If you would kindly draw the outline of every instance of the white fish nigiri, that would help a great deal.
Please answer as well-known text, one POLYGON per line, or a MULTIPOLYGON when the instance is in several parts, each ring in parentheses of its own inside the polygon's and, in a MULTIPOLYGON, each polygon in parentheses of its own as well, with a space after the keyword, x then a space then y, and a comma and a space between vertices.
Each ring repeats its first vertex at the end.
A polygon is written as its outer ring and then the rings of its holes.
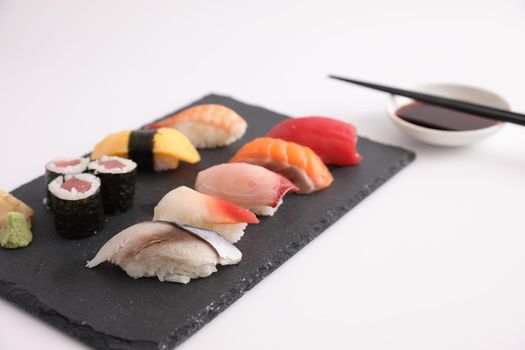
POLYGON ((221 235, 230 242, 235 243, 241 238, 248 223, 259 223, 259 221, 253 213, 230 202, 204 194, 200 193, 185 186, 181 186, 166 194, 159 202, 154 210, 154 220, 169 221, 173 221, 181 224, 185 224, 214 231, 221 235))
POLYGON ((207 235, 212 235, 213 240, 205 240, 174 224, 163 222, 142 222, 129 227, 113 237, 101 248, 97 254, 86 266, 92 268, 106 261, 120 266, 130 276, 135 278, 156 276, 160 281, 187 283, 192 279, 208 276, 217 271, 216 264, 227 265, 236 264, 241 260, 242 254, 237 248, 218 235, 213 236, 213 232, 207 231, 207 235))
POLYGON ((195 185, 196 190, 202 193, 208 194, 231 202, 249 210, 259 215, 273 215, 282 202, 282 198, 286 193, 298 191, 298 188, 290 181, 284 177, 261 166, 245 163, 227 163, 211 167, 198 173, 195 185))

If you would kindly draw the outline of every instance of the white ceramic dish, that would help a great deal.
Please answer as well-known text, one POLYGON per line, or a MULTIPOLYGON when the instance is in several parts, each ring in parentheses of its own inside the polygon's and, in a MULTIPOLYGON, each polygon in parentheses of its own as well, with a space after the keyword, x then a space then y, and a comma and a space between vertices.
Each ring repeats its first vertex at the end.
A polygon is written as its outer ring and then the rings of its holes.
MULTIPOLYGON (((491 135, 500 130, 504 123, 502 122, 492 126, 480 129, 464 131, 450 131, 438 130, 417 125, 404 120, 400 118, 396 115, 396 111, 401 107, 415 101, 411 99, 399 96, 391 95, 387 105, 387 112, 390 117, 398 127, 411 136, 421 141, 431 144, 443 146, 464 146, 481 140, 491 135)), ((413 87, 413 90, 431 93, 437 95, 459 99, 466 101, 508 110, 510 109, 508 102, 502 97, 490 91, 483 89, 471 86, 456 84, 426 84, 413 87)))

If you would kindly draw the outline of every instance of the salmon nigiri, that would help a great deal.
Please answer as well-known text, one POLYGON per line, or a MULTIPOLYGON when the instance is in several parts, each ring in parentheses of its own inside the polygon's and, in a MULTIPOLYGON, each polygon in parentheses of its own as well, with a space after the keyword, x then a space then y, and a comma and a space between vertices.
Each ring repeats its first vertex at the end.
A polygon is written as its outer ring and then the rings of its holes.
POLYGON ((215 231, 229 241, 235 243, 241 238, 248 223, 256 224, 260 222, 253 213, 230 202, 204 194, 200 193, 185 186, 180 186, 166 194, 159 202, 154 209, 154 220, 163 221, 172 221, 180 224, 184 224, 215 231))
POLYGON ((300 194, 306 194, 321 190, 330 186, 333 181, 333 177, 326 166, 315 152, 309 148, 292 142, 288 142, 278 139, 267 137, 257 138, 243 146, 230 161, 230 163, 242 162, 259 165, 284 176, 297 186, 300 194))
POLYGON ((245 163, 228 163, 214 166, 202 171, 198 173, 195 185, 197 191, 223 199, 248 209, 256 214, 272 216, 282 203, 282 198, 289 192, 297 192, 298 188, 286 178, 261 166, 245 163))
POLYGON ((268 132, 267 136, 297 143, 309 147, 318 154, 325 164, 346 165, 353 165, 357 164, 362 160, 357 150, 357 143, 358 139, 354 125, 331 118, 325 117, 300 117, 298 118, 290 118, 277 124, 268 132))
POLYGON ((241 116, 231 109, 222 105, 214 104, 205 104, 188 108, 165 119, 147 126, 150 129, 155 129, 165 127, 175 128, 189 138, 195 147, 200 149, 205 148, 212 148, 229 145, 242 137, 246 130, 247 124, 241 116))

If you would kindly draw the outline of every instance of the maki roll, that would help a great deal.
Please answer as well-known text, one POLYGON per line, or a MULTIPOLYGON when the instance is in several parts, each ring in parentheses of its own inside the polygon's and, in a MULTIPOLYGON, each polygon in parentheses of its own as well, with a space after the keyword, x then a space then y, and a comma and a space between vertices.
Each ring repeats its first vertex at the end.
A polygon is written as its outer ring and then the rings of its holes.
POLYGON ((137 168, 137 164, 131 160, 114 156, 103 156, 98 160, 92 161, 89 165, 89 170, 99 177, 101 182, 101 191, 104 210, 105 214, 113 214, 126 211, 132 206, 134 197, 136 176, 137 168))
POLYGON ((134 131, 126 130, 109 135, 96 145, 91 155, 91 159, 99 159, 103 156, 117 156, 131 159, 137 163, 139 170, 151 170, 160 171, 176 169, 180 160, 193 164, 200 161, 200 156, 198 152, 187 137, 179 131, 169 128, 161 128, 154 130, 138 130, 134 131))
POLYGON ((101 183, 99 178, 91 174, 75 174, 71 175, 58 176, 47 186, 52 199, 52 204, 55 217, 55 226, 58 234, 67 238, 80 238, 90 236, 95 234, 103 227, 104 215, 100 187, 101 183))
MULTIPOLYGON (((47 163, 45 167, 45 174, 46 186, 57 177, 61 175, 76 174, 85 172, 88 166, 89 162, 89 158, 85 157, 60 157, 62 158, 57 158, 47 163)), ((49 208, 52 206, 51 201, 51 197, 49 191, 47 191, 47 198, 43 201, 49 208)))
POLYGON ((52 160, 45 165, 46 170, 46 183, 49 184, 53 180, 60 175, 77 174, 85 172, 88 166, 89 162, 89 158, 85 157, 63 157, 52 160))

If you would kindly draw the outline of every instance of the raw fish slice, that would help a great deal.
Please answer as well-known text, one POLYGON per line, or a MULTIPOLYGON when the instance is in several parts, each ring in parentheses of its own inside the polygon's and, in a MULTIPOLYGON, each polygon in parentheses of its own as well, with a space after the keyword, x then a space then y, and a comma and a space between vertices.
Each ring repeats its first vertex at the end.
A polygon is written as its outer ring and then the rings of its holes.
POLYGON ((286 178, 261 166, 245 163, 228 163, 211 167, 198 173, 195 185, 197 191, 223 199, 248 209, 259 215, 272 215, 277 209, 282 202, 282 197, 289 192, 295 192, 299 189, 286 178))
POLYGON ((9 212, 18 212, 22 214, 26 217, 29 224, 31 224, 31 219, 33 214, 33 210, 28 206, 24 203, 12 195, 0 189, 0 229, 4 227, 6 223, 6 217, 9 212))
MULTIPOLYGON (((113 237, 104 245, 93 259, 87 263, 87 267, 92 268, 103 262, 108 261, 121 267, 130 276, 134 278, 157 276, 160 281, 187 283, 193 278, 206 277, 215 272, 217 264, 227 265, 238 263, 242 256, 239 250, 224 239, 216 245, 220 245, 223 251, 228 253, 228 257, 222 257, 212 245, 191 233, 171 223, 159 222, 143 222, 129 227, 113 237)), ((220 236, 216 236, 215 240, 221 240, 220 236)))
POLYGON ((203 194, 184 186, 181 186, 167 193, 159 202, 154 210, 154 220, 169 221, 173 221, 181 224, 185 224, 214 231, 218 233, 230 242, 235 243, 241 238, 248 223, 257 223, 259 222, 255 215, 249 211, 236 205, 218 198, 203 194))
POLYGON ((204 240, 211 245, 215 249, 219 256, 221 265, 226 265, 235 264, 241 260, 242 256, 241 252, 234 246, 220 235, 213 231, 195 227, 190 225, 179 224, 172 222, 171 224, 175 225, 182 228, 186 231, 190 232, 196 236, 204 240))
POLYGON ((259 165, 284 176, 300 189, 297 193, 306 194, 321 190, 330 186, 333 180, 333 177, 321 159, 310 148, 294 143, 268 137, 257 138, 243 146, 230 161, 230 163, 236 163, 241 162, 259 165))
POLYGON ((278 124, 271 129, 266 136, 280 139, 309 147, 322 159, 325 164, 346 165, 352 165, 357 164, 361 161, 361 157, 358 153, 357 148, 357 138, 355 127, 352 125, 332 118, 324 117, 302 117, 288 119, 278 124))
POLYGON ((244 119, 231 109, 221 105, 213 104, 205 104, 189 108, 158 122, 151 124, 146 128, 153 129, 164 127, 170 127, 178 130, 188 137, 195 147, 200 148, 213 148, 228 145, 234 142, 242 137, 246 131, 247 125, 244 119))

